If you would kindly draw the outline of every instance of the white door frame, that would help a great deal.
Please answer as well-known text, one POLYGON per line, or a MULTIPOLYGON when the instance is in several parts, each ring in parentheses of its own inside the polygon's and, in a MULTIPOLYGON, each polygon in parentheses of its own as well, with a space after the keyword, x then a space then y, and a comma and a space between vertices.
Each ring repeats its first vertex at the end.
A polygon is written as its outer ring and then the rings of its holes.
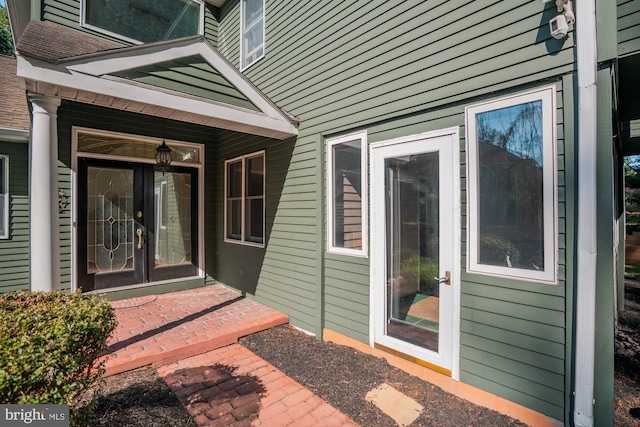
POLYGON ((460 324, 460 293, 461 247, 460 151, 459 127, 445 129, 382 141, 370 144, 370 186, 371 244, 370 277, 371 282, 370 303, 370 345, 380 344, 413 359, 417 359, 441 372, 449 371, 453 379, 459 380, 460 324), (386 248, 385 193, 384 158, 378 148, 394 147, 393 154, 400 156, 436 150, 440 151, 440 189, 442 193, 445 181, 450 181, 449 194, 442 194, 450 199, 446 202, 451 205, 452 212, 443 212, 441 219, 447 218, 443 226, 449 228, 450 242, 450 265, 445 265, 446 261, 441 263, 441 278, 446 270, 451 271, 451 286, 441 285, 441 291, 447 293, 451 310, 441 310, 441 316, 449 315, 445 329, 439 333, 439 352, 434 352, 389 336, 385 336, 386 306, 386 248))

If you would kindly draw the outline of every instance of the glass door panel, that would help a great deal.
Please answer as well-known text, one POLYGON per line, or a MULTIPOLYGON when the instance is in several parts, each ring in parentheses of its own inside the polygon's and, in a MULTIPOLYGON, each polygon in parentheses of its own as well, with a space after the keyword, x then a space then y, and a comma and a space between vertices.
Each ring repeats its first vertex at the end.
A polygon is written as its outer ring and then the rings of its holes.
POLYGON ((191 222, 192 216, 191 208, 192 204, 191 195, 191 175, 186 173, 167 172, 163 173, 155 171, 154 176, 154 192, 157 196, 157 203, 155 203, 155 227, 156 233, 154 262, 156 267, 178 265, 192 262, 191 222))
POLYGON ((439 229, 439 152, 433 152, 385 159, 387 198, 386 202, 387 264, 387 335, 438 352, 439 314, 439 229))
POLYGON ((147 165, 145 173, 145 177, 152 189, 148 189, 145 196, 149 214, 147 227, 148 233, 147 260, 148 281, 168 280, 198 275, 198 244, 197 172, 195 168, 173 167, 169 170, 164 172, 154 169, 153 165, 147 165))
POLYGON ((93 167, 89 167, 87 173, 88 177, 87 230, 87 270, 88 274, 134 270, 134 226, 133 203, 133 170, 127 169, 112 169, 93 167))
POLYGON ((459 235, 456 230, 460 223, 458 186, 459 174, 457 151, 458 138, 457 129, 451 129, 385 141, 371 144, 371 249, 372 317, 374 345, 423 362, 428 366, 448 375, 453 375, 455 344, 458 340, 455 329, 458 312, 459 272, 456 254, 459 249, 459 235))

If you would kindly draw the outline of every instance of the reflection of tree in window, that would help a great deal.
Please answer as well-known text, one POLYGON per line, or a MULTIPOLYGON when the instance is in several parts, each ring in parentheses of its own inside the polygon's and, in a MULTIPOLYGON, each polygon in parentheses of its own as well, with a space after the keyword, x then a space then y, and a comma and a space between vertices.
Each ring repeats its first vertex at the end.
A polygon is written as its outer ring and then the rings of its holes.
POLYGON ((200 4, 191 0, 155 0, 151 3, 147 0, 86 0, 86 6, 85 17, 86 23, 140 42, 150 42, 184 37, 198 34, 200 17, 200 4))
POLYGON ((334 245, 341 248, 362 249, 362 213, 361 180, 361 162, 360 139, 349 143, 337 144, 333 147, 334 171, 333 181, 334 185, 334 245))
POLYGON ((543 178, 542 101, 533 102, 476 114, 479 161, 479 192, 480 262, 484 264, 498 265, 528 269, 543 269, 544 228, 543 219, 543 178))

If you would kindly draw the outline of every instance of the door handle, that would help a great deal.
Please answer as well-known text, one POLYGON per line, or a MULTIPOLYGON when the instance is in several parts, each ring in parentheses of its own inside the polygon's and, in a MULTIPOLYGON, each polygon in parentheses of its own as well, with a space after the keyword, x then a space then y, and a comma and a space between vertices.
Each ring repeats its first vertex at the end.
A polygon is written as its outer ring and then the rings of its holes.
POLYGON ((136 233, 138 237, 137 249, 142 249, 143 245, 143 236, 142 238, 143 232, 141 228, 138 228, 136 232, 136 233))
POLYGON ((443 277, 437 278, 439 277, 435 277, 433 278, 439 282, 437 283, 443 283, 447 285, 450 285, 451 283, 451 275, 450 271, 446 271, 445 274, 445 276, 443 277))

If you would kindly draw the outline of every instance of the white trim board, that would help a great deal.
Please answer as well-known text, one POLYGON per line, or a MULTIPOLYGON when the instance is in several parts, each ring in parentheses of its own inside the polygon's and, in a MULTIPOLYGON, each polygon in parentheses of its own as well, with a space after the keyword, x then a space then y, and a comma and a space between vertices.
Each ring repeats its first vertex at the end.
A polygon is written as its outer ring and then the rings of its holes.
MULTIPOLYGON (((138 103, 140 110, 149 105, 156 107, 156 115, 166 117, 173 116, 179 120, 280 139, 285 139, 298 134, 298 130, 289 117, 239 72, 208 43, 201 37, 192 37, 187 39, 130 47, 72 58, 55 64, 17 55, 17 75, 24 80, 27 89, 37 93, 117 108, 114 99, 118 99, 138 103), (187 96, 183 93, 114 77, 108 74, 186 57, 199 55, 253 103, 261 111, 255 111, 194 96, 187 96)), ((135 111, 127 106, 120 109, 135 111)))

